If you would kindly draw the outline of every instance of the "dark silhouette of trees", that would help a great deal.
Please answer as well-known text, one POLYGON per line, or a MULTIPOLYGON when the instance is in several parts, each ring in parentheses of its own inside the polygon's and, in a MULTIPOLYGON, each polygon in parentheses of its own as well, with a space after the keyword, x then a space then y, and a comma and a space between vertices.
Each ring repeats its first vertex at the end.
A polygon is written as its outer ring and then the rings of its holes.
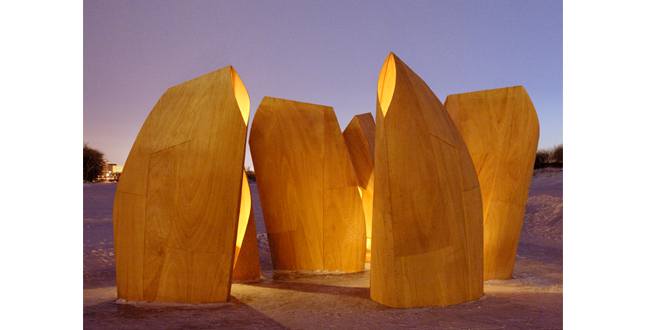
POLYGON ((104 162, 104 153, 96 149, 91 148, 87 143, 84 143, 83 148, 83 182, 92 182, 96 180, 101 174, 103 170, 104 162))
POLYGON ((534 169, 549 167, 563 168, 563 143, 548 149, 537 150, 534 169))
POLYGON ((563 164, 563 144, 561 144, 559 145, 554 147, 551 152, 551 161, 556 163, 563 164))
POLYGON ((550 152, 546 150, 538 150, 536 154, 535 164, 534 165, 534 169, 537 169, 546 167, 549 162, 550 154, 550 152))

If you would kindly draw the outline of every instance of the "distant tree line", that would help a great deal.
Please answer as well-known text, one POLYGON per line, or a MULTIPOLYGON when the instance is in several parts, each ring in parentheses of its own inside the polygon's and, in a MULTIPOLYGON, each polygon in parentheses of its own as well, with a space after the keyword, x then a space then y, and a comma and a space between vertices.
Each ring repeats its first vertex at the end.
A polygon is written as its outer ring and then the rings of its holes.
POLYGON ((86 143, 84 143, 83 148, 83 182, 92 182, 96 181, 103 171, 104 163, 104 153, 96 149, 92 148, 86 143))
POLYGON ((534 169, 549 167, 563 168, 563 143, 548 149, 542 149, 537 151, 536 156, 535 162, 534 169))

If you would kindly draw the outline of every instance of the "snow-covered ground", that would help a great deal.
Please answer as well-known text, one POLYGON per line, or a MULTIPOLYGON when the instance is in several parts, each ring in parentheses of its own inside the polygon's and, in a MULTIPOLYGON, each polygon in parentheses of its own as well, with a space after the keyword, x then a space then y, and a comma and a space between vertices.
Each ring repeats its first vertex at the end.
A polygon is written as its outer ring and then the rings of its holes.
POLYGON ((251 187, 263 279, 250 282, 234 282, 231 291, 232 300, 228 303, 199 305, 183 304, 125 304, 116 302, 116 282, 112 225, 112 206, 117 184, 83 184, 83 273, 84 327, 88 329, 201 329, 226 328, 305 329, 382 329, 386 328, 451 329, 557 329, 563 328, 563 170, 543 169, 534 172, 516 261, 513 279, 486 281, 484 287, 485 295, 481 299, 453 306, 404 309, 394 309, 379 304, 369 299, 369 263, 365 272, 349 274, 321 272, 280 272, 272 270, 268 243, 256 184, 252 182, 251 187))

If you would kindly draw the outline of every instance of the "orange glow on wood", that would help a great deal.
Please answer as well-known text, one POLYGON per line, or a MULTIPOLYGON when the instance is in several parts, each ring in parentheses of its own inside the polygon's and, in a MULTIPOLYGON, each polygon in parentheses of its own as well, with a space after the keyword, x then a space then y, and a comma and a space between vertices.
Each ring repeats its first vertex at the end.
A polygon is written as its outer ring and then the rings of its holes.
POLYGON ((383 116, 386 116, 388 110, 394 93, 394 89, 396 84, 396 76, 397 76, 395 60, 395 55, 392 53, 390 53, 387 58, 380 73, 378 83, 378 100, 380 104, 377 110, 381 111, 383 116))
POLYGON ((250 109, 250 99, 246 89, 242 81, 234 69, 231 67, 231 77, 233 84, 233 88, 240 112, 244 120, 244 124, 248 126, 248 120, 250 109))

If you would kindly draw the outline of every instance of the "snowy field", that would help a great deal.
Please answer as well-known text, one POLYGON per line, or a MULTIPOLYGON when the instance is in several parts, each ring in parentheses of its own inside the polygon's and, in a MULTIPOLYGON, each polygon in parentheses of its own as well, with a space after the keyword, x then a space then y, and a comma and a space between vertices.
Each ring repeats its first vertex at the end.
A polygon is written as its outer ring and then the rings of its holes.
POLYGON ((546 329, 561 329, 563 325, 563 171, 559 169, 544 169, 534 171, 512 280, 488 280, 484 285, 485 295, 481 299, 452 306, 403 309, 388 308, 369 299, 369 262, 364 272, 349 274, 318 272, 280 272, 272 270, 269 249, 257 187, 253 181, 250 186, 252 194, 263 279, 251 282, 234 282, 231 291, 231 301, 227 303, 198 305, 184 304, 131 304, 117 303, 112 222, 112 206, 117 185, 113 183, 83 184, 83 320, 85 329, 249 329, 253 328, 272 329, 546 329))

